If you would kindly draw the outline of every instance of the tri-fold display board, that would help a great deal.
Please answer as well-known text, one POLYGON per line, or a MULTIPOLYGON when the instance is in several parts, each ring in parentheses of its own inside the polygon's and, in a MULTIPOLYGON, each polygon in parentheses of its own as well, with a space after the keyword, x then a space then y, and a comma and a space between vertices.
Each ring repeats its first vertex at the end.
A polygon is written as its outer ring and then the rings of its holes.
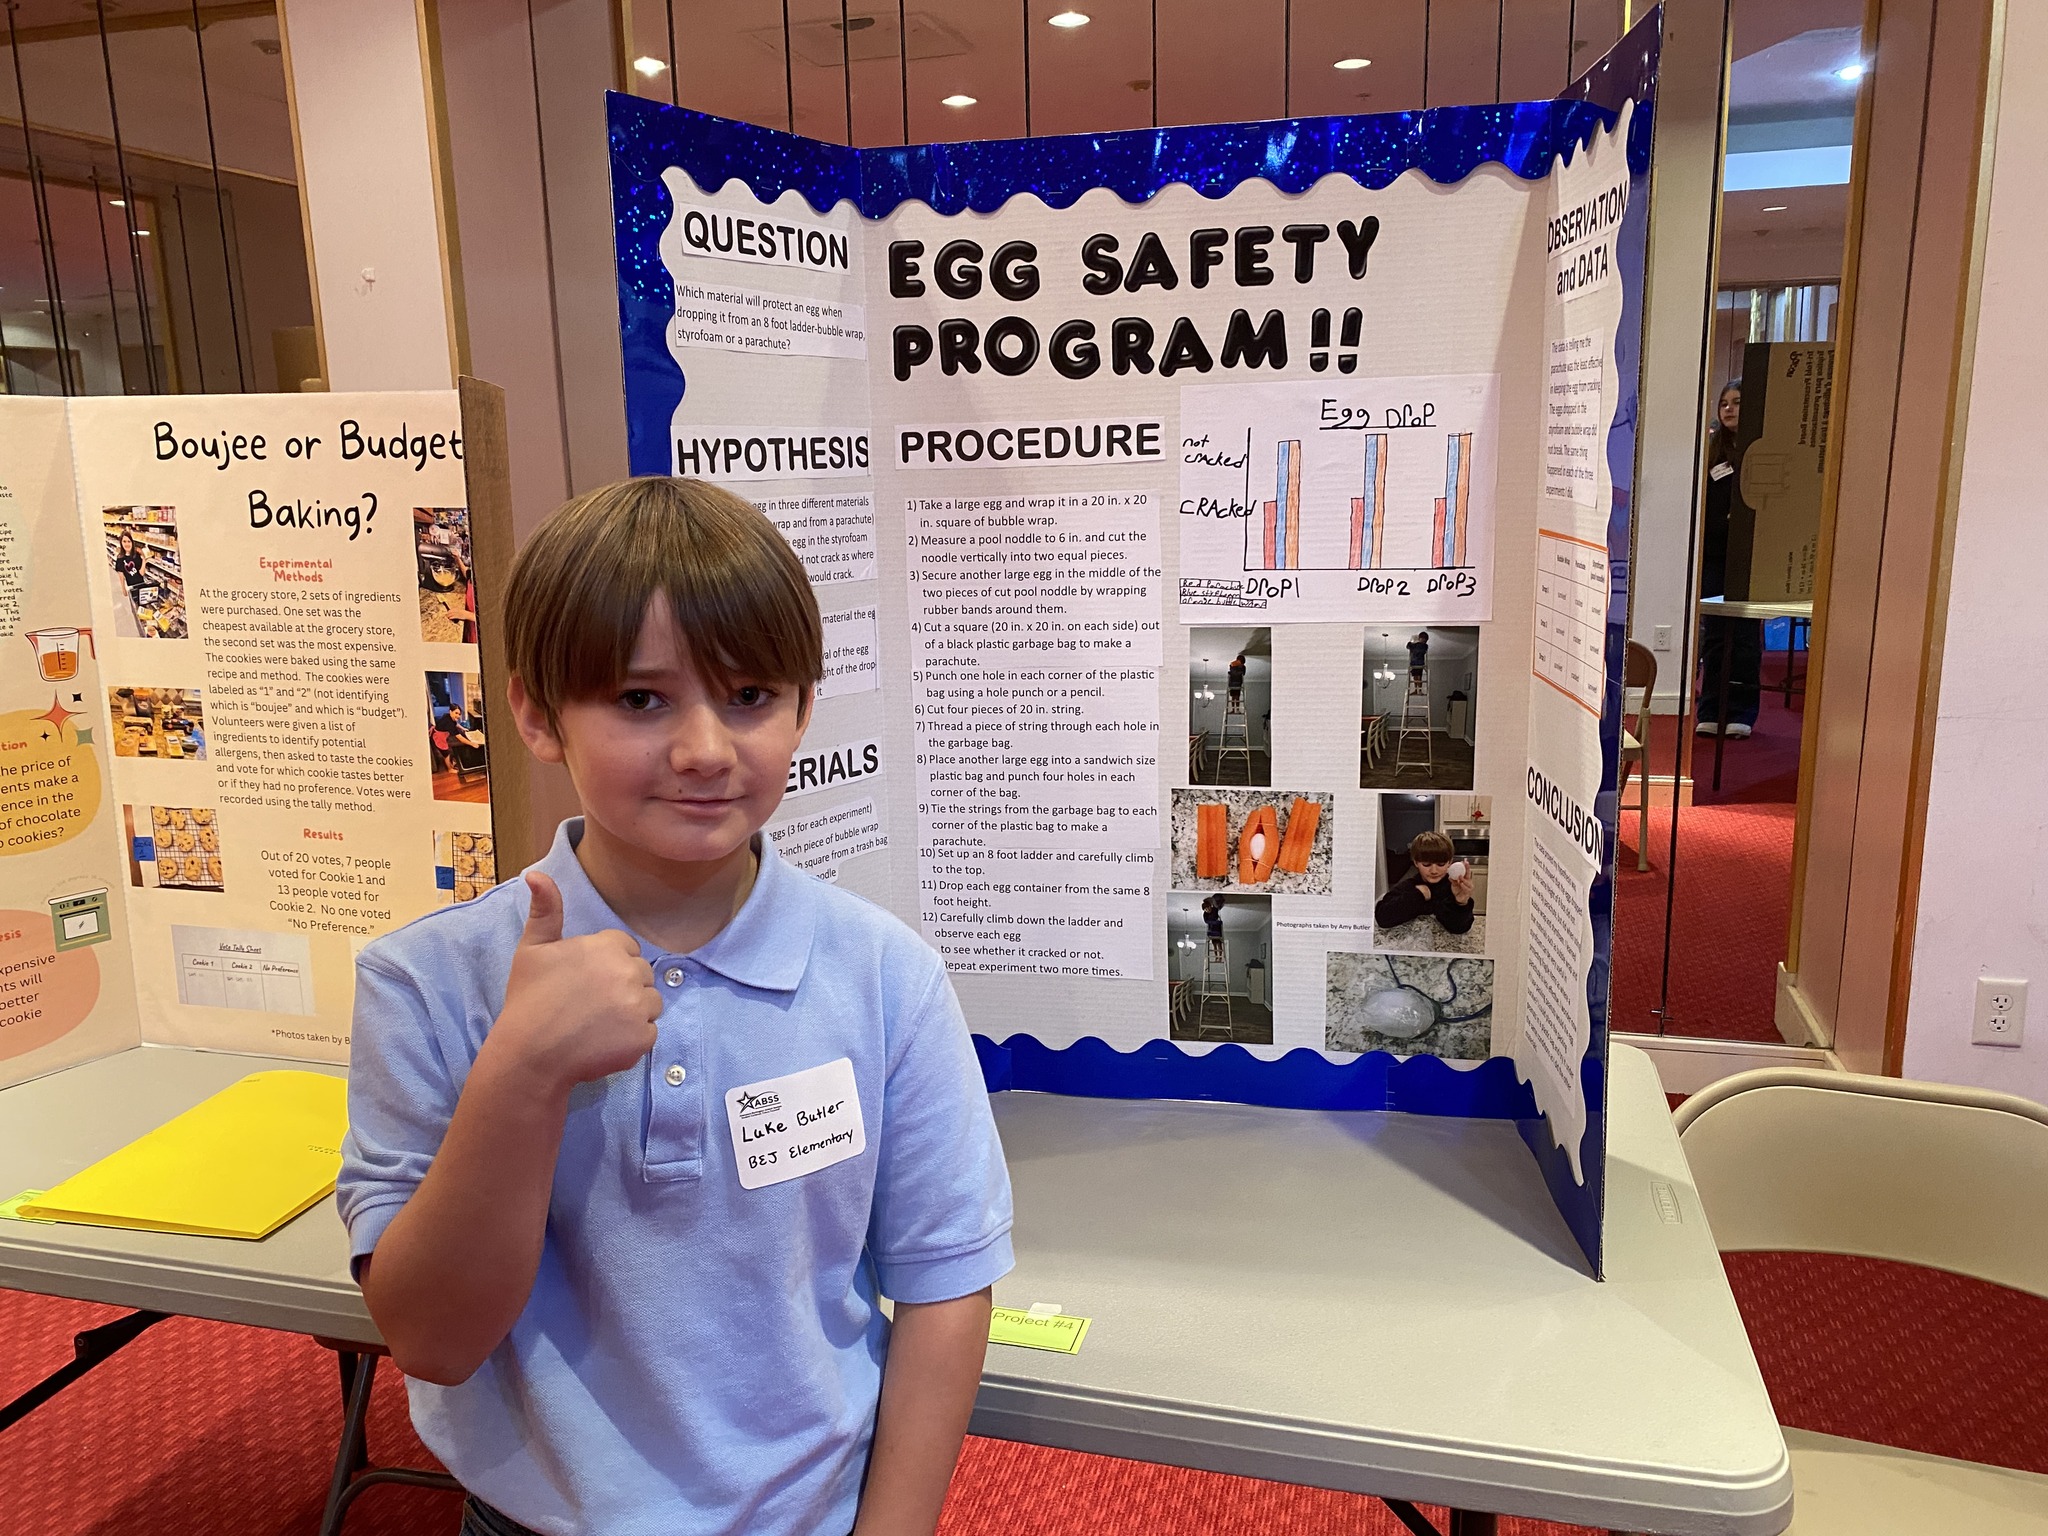
POLYGON ((760 503, 802 555, 827 618, 828 674, 776 833, 789 857, 897 911, 945 954, 995 1087, 1443 1113, 1518 1120, 1579 1243, 1599 1265, 1606 1011, 1626 563, 1658 17, 1653 15, 1560 100, 1047 139, 855 149, 613 95, 609 119, 631 468, 706 478, 760 503))
POLYGON ((515 814, 523 802, 517 753, 500 767, 490 752, 502 691, 491 605, 511 548, 498 391, 466 380, 458 392, 0 400, 0 1086, 148 1041, 334 1062, 347 1061, 356 951, 371 937, 443 903, 471 899, 530 857, 523 817, 494 814, 491 787, 515 814))

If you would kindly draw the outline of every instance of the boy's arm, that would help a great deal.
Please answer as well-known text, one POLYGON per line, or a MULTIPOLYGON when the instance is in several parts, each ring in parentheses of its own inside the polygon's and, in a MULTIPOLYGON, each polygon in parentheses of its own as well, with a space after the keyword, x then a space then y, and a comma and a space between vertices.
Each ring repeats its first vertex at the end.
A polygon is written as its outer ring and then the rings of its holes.
POLYGON ((871 1459, 853 1536, 928 1536, 936 1529, 979 1385, 989 1334, 991 1291, 987 1289, 950 1301, 897 1304, 886 1358, 871 1459))
POLYGON ((467 1380, 509 1332, 528 1299, 540 1259, 553 1177, 567 1108, 567 1092, 523 1076, 486 1042, 468 1078, 439 1151, 422 1183, 388 1226, 357 1276, 367 1305, 402 1373, 445 1386, 467 1380))
POLYGON ((424 1176, 383 1233, 357 1275, 369 1310, 403 1373, 448 1386, 466 1381, 506 1336, 527 1302, 540 1259, 554 1172, 572 1086, 628 1068, 653 1046, 662 1002, 636 942, 617 930, 563 940, 561 894, 548 876, 530 873, 531 905, 508 981, 504 1005, 476 1057, 443 1138, 424 1176))
POLYGON ((1374 914, 1375 923, 1382 928, 1398 927, 1422 915, 1425 911, 1424 898, 1417 893, 1422 889, 1411 871, 1402 876, 1376 903, 1374 914))
POLYGON ((1476 909, 1470 898, 1460 901, 1453 895, 1452 899, 1441 904, 1435 914, 1444 930, 1449 933, 1460 934, 1470 931, 1473 925, 1476 909))

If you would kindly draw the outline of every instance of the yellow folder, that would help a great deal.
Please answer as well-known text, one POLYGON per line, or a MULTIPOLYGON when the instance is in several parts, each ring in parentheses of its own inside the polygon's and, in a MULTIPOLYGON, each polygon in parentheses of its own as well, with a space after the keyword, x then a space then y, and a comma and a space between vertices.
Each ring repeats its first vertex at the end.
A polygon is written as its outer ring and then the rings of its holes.
POLYGON ((76 1223, 248 1239, 265 1237, 333 1191, 340 1166, 340 1143, 347 1126, 345 1078, 280 1069, 252 1074, 54 1187, 21 1209, 24 1216, 76 1223))

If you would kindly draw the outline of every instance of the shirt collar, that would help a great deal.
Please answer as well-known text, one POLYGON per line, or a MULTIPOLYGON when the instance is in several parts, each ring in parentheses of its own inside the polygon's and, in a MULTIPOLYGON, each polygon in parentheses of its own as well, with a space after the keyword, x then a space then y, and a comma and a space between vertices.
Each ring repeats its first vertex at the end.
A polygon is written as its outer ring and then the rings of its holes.
MULTIPOLYGON (((717 935, 686 957, 737 983, 762 990, 794 991, 800 986, 810 954, 816 919, 816 894, 810 882, 777 854, 770 835, 765 829, 756 834, 759 865, 753 886, 740 910, 717 935)), ((578 934, 613 928, 631 931, 596 890, 575 854, 584 830, 584 818, 576 817, 563 820, 551 848, 534 866, 555 879, 564 900, 564 932, 578 934)), ((641 950, 652 962, 664 958, 666 953, 641 937, 641 950)))

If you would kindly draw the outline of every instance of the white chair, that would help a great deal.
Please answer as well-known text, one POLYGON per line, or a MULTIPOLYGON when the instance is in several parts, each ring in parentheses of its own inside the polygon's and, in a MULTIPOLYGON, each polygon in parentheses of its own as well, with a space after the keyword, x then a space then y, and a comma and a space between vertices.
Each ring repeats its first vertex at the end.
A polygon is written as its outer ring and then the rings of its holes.
MULTIPOLYGON (((1812 1069, 1772 1068, 1733 1076, 1686 1100, 1674 1116, 1707 1218, 1722 1252, 1769 1250, 1857 1255, 1951 1271, 2048 1298, 2048 1108, 2002 1093, 1812 1069)), ((2037 1536, 2048 1529, 2048 1477, 1787 1428, 1795 1482, 1794 1536, 2037 1536)))
POLYGON ((1654 652, 1632 640, 1626 646, 1623 700, 1622 742, 1619 757, 1620 782, 1617 802, 1619 811, 1637 810, 1639 817, 1637 870, 1641 872, 1652 868, 1647 853, 1650 803, 1650 787, 1646 745, 1649 735, 1649 713, 1659 667, 1654 652), (1635 771, 1639 785, 1637 802, 1631 806, 1626 799, 1631 772, 1635 771))

